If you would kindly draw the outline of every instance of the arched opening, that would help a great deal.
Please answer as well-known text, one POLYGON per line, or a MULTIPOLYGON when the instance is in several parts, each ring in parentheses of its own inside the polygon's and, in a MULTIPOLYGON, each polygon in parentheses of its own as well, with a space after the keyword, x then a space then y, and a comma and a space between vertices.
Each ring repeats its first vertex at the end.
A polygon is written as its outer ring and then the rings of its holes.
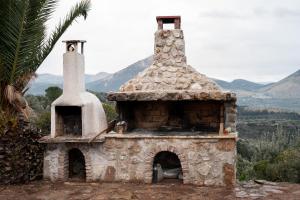
POLYGON ((73 149, 72 149, 68 152, 69 164, 69 178, 75 180, 85 180, 86 176, 85 160, 84 156, 80 150, 75 148, 73 149))
POLYGON ((154 158, 153 165, 153 174, 152 181, 153 183, 164 182, 171 182, 175 181, 178 182, 182 182, 183 178, 182 169, 181 165, 180 160, 176 154, 168 151, 162 151, 157 154, 154 158))

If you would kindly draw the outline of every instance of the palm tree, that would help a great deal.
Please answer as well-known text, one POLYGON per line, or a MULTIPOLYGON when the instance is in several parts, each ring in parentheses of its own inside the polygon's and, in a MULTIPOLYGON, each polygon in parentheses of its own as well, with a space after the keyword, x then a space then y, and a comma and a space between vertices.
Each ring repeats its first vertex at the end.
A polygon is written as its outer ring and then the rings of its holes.
POLYGON ((26 117, 28 108, 27 103, 23 96, 26 91, 26 86, 30 80, 35 74, 35 72, 51 51, 56 43, 69 26, 80 16, 87 17, 87 13, 90 9, 90 0, 83 0, 75 5, 66 16, 55 28, 48 38, 46 35, 46 23, 49 19, 56 8, 58 0, 0 0, 0 112, 13 115, 21 111, 26 117))

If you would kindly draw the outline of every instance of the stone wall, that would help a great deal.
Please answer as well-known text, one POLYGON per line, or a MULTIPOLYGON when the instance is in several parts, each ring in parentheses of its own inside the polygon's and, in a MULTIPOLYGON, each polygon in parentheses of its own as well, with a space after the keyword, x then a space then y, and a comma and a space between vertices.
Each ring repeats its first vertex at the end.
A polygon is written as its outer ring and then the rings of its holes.
POLYGON ((210 186, 214 185, 225 186, 232 186, 235 182, 236 143, 235 138, 221 139, 220 138, 206 139, 193 138, 187 139, 177 138, 169 139, 136 137, 138 138, 107 137, 104 143, 84 144, 49 144, 45 153, 44 164, 44 178, 54 181, 61 180, 66 180, 68 176, 68 151, 73 148, 77 148, 82 151, 83 155, 85 156, 87 181, 117 181, 152 183, 152 174, 153 160, 156 154, 162 151, 169 151, 174 153, 180 158, 183 174, 183 183, 188 184, 205 185, 210 186))
POLYGON ((186 130, 192 130, 218 132, 220 124, 220 110, 221 102, 213 101, 176 101, 178 102, 170 101, 157 101, 141 102, 138 101, 134 102, 118 102, 118 111, 122 117, 122 120, 127 121, 129 126, 129 129, 138 128, 154 130, 159 128, 163 126, 176 127, 181 127, 186 130))
POLYGON ((168 123, 169 115, 168 103, 166 102, 147 102, 147 104, 138 102, 136 102, 133 110, 132 110, 134 114, 134 118, 133 123, 134 121, 135 128, 150 129, 156 129, 168 123))
POLYGON ((225 108, 225 128, 230 128, 230 132, 236 132, 237 130, 236 131, 237 114, 237 107, 235 99, 234 101, 225 102, 224 106, 225 108))

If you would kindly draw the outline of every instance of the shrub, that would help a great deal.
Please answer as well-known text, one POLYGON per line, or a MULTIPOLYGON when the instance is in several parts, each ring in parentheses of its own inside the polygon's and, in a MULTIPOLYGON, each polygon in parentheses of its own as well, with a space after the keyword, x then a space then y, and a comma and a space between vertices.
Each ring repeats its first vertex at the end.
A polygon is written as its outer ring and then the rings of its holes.
POLYGON ((51 112, 44 112, 38 115, 40 116, 36 118, 33 123, 34 123, 37 128, 44 134, 46 134, 44 135, 50 134, 51 126, 51 112))
POLYGON ((267 160, 261 160, 257 162, 256 162, 253 167, 253 170, 254 168, 256 178, 263 179, 265 179, 266 175, 266 170, 269 164, 269 161, 267 160))
POLYGON ((102 103, 104 110, 106 114, 107 120, 108 122, 115 119, 118 116, 115 109, 113 105, 106 103, 102 103))
POLYGON ((240 181, 244 181, 252 179, 254 176, 255 178, 255 173, 253 169, 253 163, 250 161, 246 159, 245 159, 240 155, 238 155, 237 166, 237 176, 240 181))
POLYGON ((272 181, 276 181, 295 182, 300 183, 300 134, 293 134, 283 131, 282 127, 277 127, 277 131, 272 133, 267 134, 263 134, 260 138, 255 139, 239 140, 237 144, 238 155, 237 168, 237 175, 239 180, 260 179, 264 179, 272 181))
POLYGON ((237 143, 237 150, 239 154, 243 159, 248 159, 246 160, 251 161, 253 159, 253 155, 257 152, 257 148, 251 143, 250 144, 250 140, 240 139, 239 139, 237 143))
POLYGON ((300 181, 300 149, 296 148, 292 148, 284 151, 279 154, 276 158, 273 163, 268 166, 266 170, 266 176, 269 180, 276 181, 295 182, 299 183, 300 181))

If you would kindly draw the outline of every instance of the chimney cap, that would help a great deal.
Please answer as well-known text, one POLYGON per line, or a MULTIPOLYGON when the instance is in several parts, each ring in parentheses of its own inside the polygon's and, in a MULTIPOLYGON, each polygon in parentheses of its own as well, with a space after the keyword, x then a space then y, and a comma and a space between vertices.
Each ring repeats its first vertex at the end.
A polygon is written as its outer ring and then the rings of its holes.
POLYGON ((78 48, 78 43, 82 44, 81 45, 81 54, 85 53, 84 52, 84 43, 87 41, 85 40, 64 40, 61 42, 66 43, 66 52, 73 52, 73 51, 77 52, 78 48))
POLYGON ((162 21, 164 24, 175 23, 175 20, 179 20, 180 23, 181 19, 181 16, 157 16, 156 18, 157 22, 162 21))
POLYGON ((64 40, 61 42, 66 43, 84 43, 87 41, 85 40, 64 40))

